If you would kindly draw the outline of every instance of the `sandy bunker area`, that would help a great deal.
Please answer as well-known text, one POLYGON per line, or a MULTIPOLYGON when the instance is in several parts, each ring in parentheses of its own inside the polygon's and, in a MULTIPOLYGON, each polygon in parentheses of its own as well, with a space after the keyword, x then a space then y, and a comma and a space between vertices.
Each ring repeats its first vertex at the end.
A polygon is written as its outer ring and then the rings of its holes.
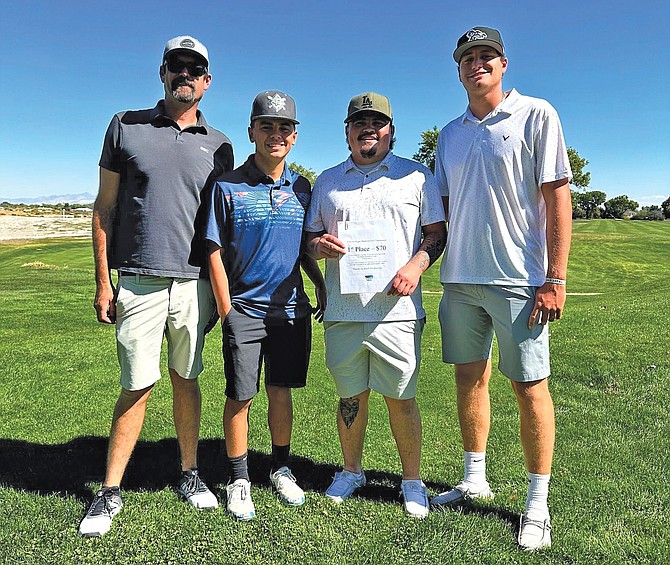
POLYGON ((91 216, 86 216, 71 217, 55 215, 49 216, 17 216, 6 214, 0 214, 0 242, 6 242, 56 237, 91 236, 91 216))

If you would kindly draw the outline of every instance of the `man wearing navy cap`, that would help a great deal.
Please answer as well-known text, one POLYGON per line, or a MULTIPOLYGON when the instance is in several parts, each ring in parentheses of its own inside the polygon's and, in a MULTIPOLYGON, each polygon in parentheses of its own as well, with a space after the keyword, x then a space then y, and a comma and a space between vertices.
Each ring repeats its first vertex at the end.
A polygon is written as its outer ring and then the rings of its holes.
POLYGON ((230 478, 226 491, 226 509, 236 520, 251 520, 255 514, 247 462, 248 440, 248 413, 255 395, 259 392, 261 369, 265 369, 265 388, 268 398, 268 421, 272 444, 272 467, 269 474, 270 481, 281 500, 291 506, 301 506, 306 498, 288 464, 293 419, 292 388, 305 387, 311 346, 311 307, 303 286, 301 265, 315 285, 317 298, 317 320, 326 300, 323 278, 315 261, 303 253, 302 229, 305 212, 311 197, 311 187, 308 180, 288 168, 286 159, 297 139, 295 102, 288 94, 274 90, 259 93, 253 102, 248 133, 250 141, 255 144, 255 151, 242 166, 218 179, 213 188, 206 232, 209 248, 210 275, 218 312, 222 321, 224 368, 226 380, 226 399, 223 419, 230 478))
POLYGON ((521 517, 518 541, 522 548, 532 550, 551 545, 551 528, 547 498, 555 435, 553 403, 548 389, 549 365, 548 323, 561 317, 566 297, 565 287, 571 232, 570 166, 558 114, 547 101, 518 94, 517 90, 503 91, 502 80, 508 65, 500 32, 482 26, 469 29, 458 41, 453 56, 469 100, 465 114, 446 125, 439 135, 436 158, 436 177, 442 192, 449 228, 446 251, 440 268, 444 292, 439 314, 442 330, 443 361, 455 364, 458 412, 465 455, 465 478, 452 489, 433 498, 431 504, 436 507, 494 497, 486 478, 486 447, 490 422, 488 385, 491 374, 491 346, 494 333, 499 345, 499 370, 510 379, 520 411, 521 437, 529 483, 525 510, 521 517))
POLYGON ((120 484, 143 424, 147 401, 156 382, 161 378, 160 355, 163 338, 167 340, 169 373, 173 389, 173 414, 181 458, 181 477, 176 490, 195 508, 216 508, 219 502, 198 475, 197 458, 201 402, 197 377, 203 371, 202 354, 205 327, 214 312, 214 301, 208 281, 193 260, 200 252, 194 226, 203 188, 210 179, 233 167, 233 151, 229 138, 209 125, 197 107, 211 81, 207 48, 191 36, 178 36, 166 42, 159 72, 165 96, 153 109, 116 113, 107 129, 100 161, 100 185, 93 212, 93 239, 96 279, 95 307, 99 323, 116 324, 117 353, 121 369, 121 393, 114 410, 109 443, 105 478, 78 530, 82 536, 104 536, 122 505, 120 484), (110 269, 118 270, 118 286, 113 285, 110 269))

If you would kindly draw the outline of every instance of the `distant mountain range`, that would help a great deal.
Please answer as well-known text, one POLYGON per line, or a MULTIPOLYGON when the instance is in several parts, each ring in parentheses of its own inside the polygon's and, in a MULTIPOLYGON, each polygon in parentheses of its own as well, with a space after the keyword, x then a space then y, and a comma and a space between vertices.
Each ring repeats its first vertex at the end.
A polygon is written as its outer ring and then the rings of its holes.
POLYGON ((96 195, 87 192, 86 193, 72 194, 41 196, 31 198, 29 197, 20 197, 10 198, 0 197, 0 202, 8 202, 14 204, 60 204, 64 203, 75 204, 85 204, 94 202, 96 195))

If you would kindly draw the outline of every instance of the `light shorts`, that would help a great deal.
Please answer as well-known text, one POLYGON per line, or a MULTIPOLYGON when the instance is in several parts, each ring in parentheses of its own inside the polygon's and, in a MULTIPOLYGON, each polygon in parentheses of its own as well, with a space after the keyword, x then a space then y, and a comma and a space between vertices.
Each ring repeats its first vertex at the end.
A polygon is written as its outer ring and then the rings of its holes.
POLYGON ((365 391, 369 388, 387 397, 395 399, 410 399, 415 397, 421 356, 421 336, 425 322, 424 318, 420 320, 383 322, 324 322, 326 364, 334 379, 338 396, 342 398, 350 398, 365 391))
POLYGON ((444 292, 439 308, 439 316, 442 332, 442 360, 447 363, 462 364, 488 359, 491 355, 492 341, 494 332, 498 342, 499 356, 498 369, 511 380, 519 382, 531 382, 546 378, 550 375, 548 327, 536 324, 531 331, 528 327, 528 320, 534 307, 536 287, 465 284, 444 284, 444 292))
POLYGON ((279 387, 292 388, 303 388, 306 383, 311 345, 311 317, 292 319, 271 319, 255 318, 239 311, 233 307, 223 322, 223 346, 224 372, 226 379, 226 396, 235 400, 244 401, 252 398, 259 392, 261 371, 263 363, 265 368, 265 384, 279 387))
POLYGON ((186 279, 130 274, 120 274, 116 304, 117 319, 116 323, 117 353, 121 370, 120 384, 126 390, 138 390, 151 386, 161 378, 160 367, 160 355, 163 336, 168 340, 168 366, 185 379, 195 379, 203 370, 202 353, 204 342, 204 329, 216 307, 209 280, 204 279, 186 279))

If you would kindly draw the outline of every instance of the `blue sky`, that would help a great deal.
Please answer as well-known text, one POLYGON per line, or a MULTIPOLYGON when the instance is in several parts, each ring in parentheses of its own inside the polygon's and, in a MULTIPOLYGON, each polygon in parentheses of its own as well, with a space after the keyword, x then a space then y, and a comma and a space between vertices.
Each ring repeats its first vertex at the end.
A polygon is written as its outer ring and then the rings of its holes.
POLYGON ((213 81, 200 106, 209 122, 232 138, 238 165, 253 150, 246 133, 252 98, 263 89, 282 89, 297 99, 299 139, 289 159, 320 172, 347 157, 342 121, 351 96, 370 90, 388 95, 392 103, 396 126, 396 154, 410 157, 417 150, 421 132, 436 125, 440 128, 465 110, 466 98, 451 57, 457 38, 472 26, 485 25, 501 30, 510 62, 503 86, 549 100, 560 114, 567 142, 589 161, 592 190, 602 190, 610 197, 625 194, 643 205, 660 204, 670 193, 670 140, 665 124, 669 86, 665 38, 670 27, 670 9, 666 1, 636 2, 588 0, 492 2, 467 2, 388 0, 384 2, 254 1, 157 2, 116 0, 112 2, 29 0, 4 0, 0 26, 0 53, 4 82, 4 110, 0 128, 0 199, 97 191, 98 163, 103 135, 112 115, 119 110, 152 107, 163 94, 157 71, 166 39, 186 33, 199 38, 209 48, 213 81))

